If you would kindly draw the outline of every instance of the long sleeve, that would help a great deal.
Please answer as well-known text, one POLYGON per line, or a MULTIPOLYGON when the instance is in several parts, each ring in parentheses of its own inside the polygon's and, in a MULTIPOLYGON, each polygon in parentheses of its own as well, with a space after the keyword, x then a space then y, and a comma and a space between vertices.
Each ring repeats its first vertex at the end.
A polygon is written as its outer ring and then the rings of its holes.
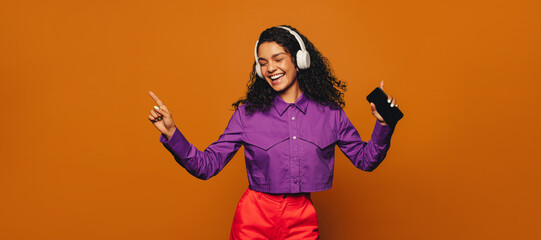
POLYGON ((182 133, 177 129, 169 140, 163 135, 160 136, 160 141, 171 153, 177 162, 186 169, 189 173, 198 178, 206 180, 220 172, 230 160, 231 160, 242 144, 241 136, 243 129, 241 117, 238 108, 233 114, 224 132, 219 138, 219 139, 210 145, 203 151, 198 150, 193 144, 189 143, 182 133))
POLYGON ((339 118, 340 129, 338 135, 338 140, 337 144, 341 150, 357 168, 366 171, 372 171, 379 166, 379 165, 384 159, 390 146, 390 141, 394 128, 389 126, 381 125, 377 120, 371 138, 368 142, 361 140, 359 134, 344 112, 341 110, 339 118))

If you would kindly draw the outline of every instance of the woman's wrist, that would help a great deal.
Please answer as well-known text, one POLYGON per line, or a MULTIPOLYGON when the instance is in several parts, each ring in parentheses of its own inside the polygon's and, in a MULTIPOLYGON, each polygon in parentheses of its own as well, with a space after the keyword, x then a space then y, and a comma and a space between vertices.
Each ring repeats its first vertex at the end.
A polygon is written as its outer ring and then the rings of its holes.
POLYGON ((176 130, 176 125, 173 129, 172 127, 172 130, 166 131, 168 132, 163 133, 169 141, 169 139, 170 139, 176 130))

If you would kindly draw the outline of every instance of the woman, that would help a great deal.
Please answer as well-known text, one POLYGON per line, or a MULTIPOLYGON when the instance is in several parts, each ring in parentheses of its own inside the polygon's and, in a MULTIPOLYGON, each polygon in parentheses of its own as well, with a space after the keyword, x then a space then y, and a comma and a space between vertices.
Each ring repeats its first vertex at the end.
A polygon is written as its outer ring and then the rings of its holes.
MULTIPOLYGON (((229 161, 240 147, 244 145, 249 187, 239 201, 231 229, 231 239, 319 239, 317 215, 310 199, 310 192, 321 191, 331 188, 333 175, 335 144, 339 147, 355 166, 366 171, 373 171, 386 156, 394 126, 388 126, 371 103, 371 110, 377 121, 371 138, 368 142, 362 141, 358 133, 343 111, 345 84, 335 78, 327 61, 308 39, 289 26, 276 26, 262 32, 255 47, 255 60, 246 97, 234 103, 235 110, 224 133, 204 151, 200 151, 187 141, 180 131, 176 128, 170 112, 154 93, 149 92, 158 105, 150 112, 149 119, 162 134, 160 140, 175 158, 177 162, 193 175, 202 179, 207 179, 217 174, 229 161)), ((397 100, 390 96, 388 100, 391 107, 398 107, 397 100)))

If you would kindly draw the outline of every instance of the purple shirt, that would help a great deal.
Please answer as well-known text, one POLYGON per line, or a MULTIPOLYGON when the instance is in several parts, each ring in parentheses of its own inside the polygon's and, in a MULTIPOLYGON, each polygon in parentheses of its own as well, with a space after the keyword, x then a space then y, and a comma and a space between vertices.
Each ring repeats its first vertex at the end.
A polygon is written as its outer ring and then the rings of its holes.
POLYGON ((322 191, 331 188, 333 177, 335 148, 336 144, 356 167, 365 171, 372 171, 383 161, 389 148, 393 128, 380 124, 377 120, 371 139, 367 142, 363 141, 343 110, 323 106, 301 94, 295 104, 287 103, 277 96, 271 109, 265 112, 256 112, 250 115, 246 111, 244 105, 239 106, 233 114, 226 129, 216 142, 207 147, 204 151, 200 151, 186 140, 178 128, 169 140, 163 135, 159 138, 163 144, 173 155, 176 161, 195 177, 206 180, 220 172, 231 159, 241 146, 244 145, 246 166, 250 189, 268 193, 292 193, 322 191))

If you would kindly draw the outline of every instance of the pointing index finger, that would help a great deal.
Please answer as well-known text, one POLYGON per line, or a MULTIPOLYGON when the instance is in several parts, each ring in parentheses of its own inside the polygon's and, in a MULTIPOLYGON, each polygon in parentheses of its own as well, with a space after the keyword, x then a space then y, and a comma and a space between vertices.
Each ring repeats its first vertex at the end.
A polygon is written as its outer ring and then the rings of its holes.
POLYGON ((151 91, 149 91, 149 95, 151 96, 158 106, 160 106, 160 107, 164 105, 160 99, 151 91))

